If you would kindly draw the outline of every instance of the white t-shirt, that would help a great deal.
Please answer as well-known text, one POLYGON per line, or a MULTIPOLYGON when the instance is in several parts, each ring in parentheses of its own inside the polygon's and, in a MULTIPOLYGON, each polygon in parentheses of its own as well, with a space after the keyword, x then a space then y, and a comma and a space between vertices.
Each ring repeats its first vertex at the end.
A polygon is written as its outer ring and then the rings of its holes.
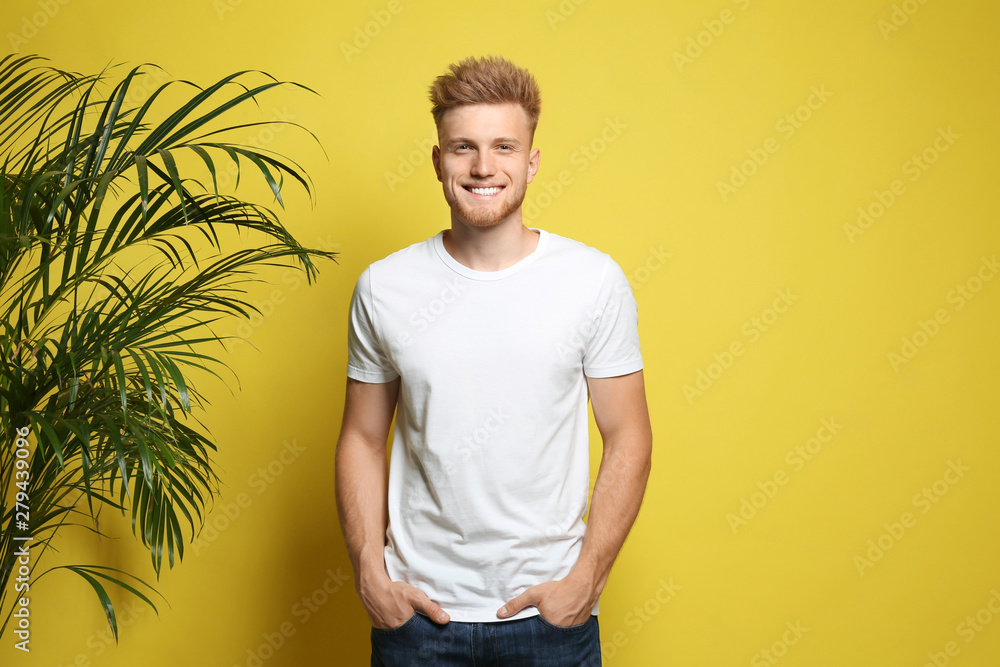
POLYGON ((370 264, 358 278, 350 304, 348 377, 378 384, 401 377, 390 464, 385 562, 390 579, 414 584, 456 621, 493 622, 537 615, 534 605, 505 620, 495 614, 502 605, 532 585, 565 577, 577 560, 584 533, 590 481, 587 376, 598 378, 629 374, 643 368, 639 342, 637 304, 623 270, 608 254, 545 230, 529 228, 540 233, 534 252, 501 271, 485 272, 465 267, 445 250, 441 232, 370 264))

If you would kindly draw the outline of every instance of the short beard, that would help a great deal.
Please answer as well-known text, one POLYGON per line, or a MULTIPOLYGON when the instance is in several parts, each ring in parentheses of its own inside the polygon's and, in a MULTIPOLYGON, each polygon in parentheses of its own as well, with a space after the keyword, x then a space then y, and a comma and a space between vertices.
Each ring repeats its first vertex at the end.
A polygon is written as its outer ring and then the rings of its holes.
POLYGON ((527 184, 523 184, 518 190, 514 190, 509 197, 506 197, 500 209, 495 212, 493 208, 483 207, 467 207, 461 199, 457 199, 451 203, 451 208, 457 215, 470 224, 476 227, 488 227, 496 225, 506 219, 520 208, 525 198, 527 184))

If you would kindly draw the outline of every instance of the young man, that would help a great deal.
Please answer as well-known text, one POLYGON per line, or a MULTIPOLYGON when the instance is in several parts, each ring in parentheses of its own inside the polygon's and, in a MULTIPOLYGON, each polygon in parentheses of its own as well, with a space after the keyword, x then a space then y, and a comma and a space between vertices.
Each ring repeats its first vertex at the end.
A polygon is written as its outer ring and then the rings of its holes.
POLYGON ((532 146, 541 103, 534 77, 502 58, 469 58, 436 79, 430 91, 439 141, 431 157, 451 212, 451 227, 369 265, 356 282, 349 310, 349 348, 344 418, 335 459, 338 507, 358 591, 371 620, 372 665, 601 665, 597 602, 614 561, 637 515, 649 473, 652 437, 644 389, 635 300, 622 269, 608 255, 576 241, 522 223, 521 203, 539 167, 540 152, 532 146), (603 455, 586 524, 589 485, 588 396, 603 440, 603 455), (387 438, 394 411, 396 419, 390 468, 386 476, 387 438))

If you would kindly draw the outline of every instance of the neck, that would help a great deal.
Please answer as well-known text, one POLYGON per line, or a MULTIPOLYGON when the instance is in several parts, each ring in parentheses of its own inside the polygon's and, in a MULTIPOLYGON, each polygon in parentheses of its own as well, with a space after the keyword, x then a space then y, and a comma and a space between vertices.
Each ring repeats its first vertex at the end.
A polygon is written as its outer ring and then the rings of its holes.
POLYGON ((498 271, 509 267, 531 254, 537 246, 540 233, 524 227, 519 215, 515 221, 513 217, 499 224, 485 227, 472 226, 462 221, 453 220, 451 229, 445 231, 442 238, 446 251, 462 264, 474 270, 483 271, 498 271))

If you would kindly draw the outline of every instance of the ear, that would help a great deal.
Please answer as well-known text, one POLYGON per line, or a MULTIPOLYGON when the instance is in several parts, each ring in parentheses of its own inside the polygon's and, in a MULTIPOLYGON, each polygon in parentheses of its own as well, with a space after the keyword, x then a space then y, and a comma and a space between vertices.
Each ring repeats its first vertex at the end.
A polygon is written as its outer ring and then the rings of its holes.
POLYGON ((439 146, 435 145, 432 149, 432 163, 434 167, 437 179, 442 182, 441 167, 440 165, 441 159, 440 149, 439 146))
POLYGON ((540 166, 540 148, 536 148, 531 151, 529 158, 527 183, 531 183, 540 166))

